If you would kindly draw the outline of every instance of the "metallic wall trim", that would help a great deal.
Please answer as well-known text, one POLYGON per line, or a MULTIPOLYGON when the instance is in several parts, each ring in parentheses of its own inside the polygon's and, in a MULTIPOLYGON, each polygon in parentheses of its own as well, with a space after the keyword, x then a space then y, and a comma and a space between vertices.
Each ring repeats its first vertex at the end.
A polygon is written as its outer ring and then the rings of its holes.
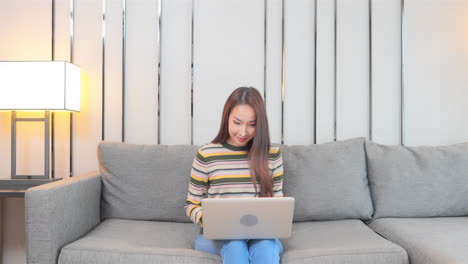
POLYGON ((400 112, 400 123, 401 121, 400 128, 400 144, 404 146, 406 142, 405 141, 405 116, 405 81, 404 76, 405 78, 404 72, 405 74, 404 61, 404 22, 405 24, 404 15, 405 1, 401 0, 401 34, 401 43, 400 41, 401 49, 401 74, 400 79, 401 87, 400 94, 401 92, 400 99, 400 107, 401 105, 400 112))
MULTIPOLYGON (((51 119, 51 178, 55 178, 55 132, 54 134, 55 125, 54 112, 52 112, 51 119)), ((52 19, 51 48, 51 60, 54 61, 55 59, 55 13, 56 13, 55 9, 56 5, 56 1, 52 0, 52 16, 51 14, 52 19)))
POLYGON ((317 14, 318 14, 317 9, 317 1, 319 0, 314 0, 314 88, 313 86, 314 92, 314 111, 313 115, 314 121, 314 130, 313 143, 316 144, 317 142, 317 25, 318 21, 317 14))
POLYGON ((285 44, 284 46, 285 40, 285 0, 282 0, 282 63, 281 61, 282 74, 281 79, 282 77, 281 84, 281 144, 284 144, 284 110, 285 90, 285 69, 284 65, 285 55, 285 44))
POLYGON ((126 82, 125 73, 126 63, 125 65, 126 57, 126 0, 123 0, 122 13, 122 118, 122 122, 121 141, 125 143, 125 100, 126 82))
POLYGON ((106 0, 102 0, 102 25, 101 23, 102 29, 102 59, 101 63, 102 69, 102 107, 101 112, 102 110, 101 117, 102 115, 101 126, 102 126, 101 133, 101 140, 105 141, 105 97, 106 93, 105 84, 105 73, 106 75, 105 64, 106 59, 105 55, 106 35, 106 0))
POLYGON ((334 101, 333 105, 334 109, 334 122, 333 127, 334 133, 333 137, 334 141, 337 141, 337 0, 334 0, 334 101))
MULTIPOLYGON (((75 2, 74 0, 70 0, 70 62, 73 63, 74 59, 74 15, 75 17, 74 10, 74 6, 75 2)), ((73 114, 74 113, 70 112, 70 119, 69 123, 70 125, 69 131, 70 129, 70 133, 69 140, 70 138, 69 147, 69 176, 72 177, 73 175, 73 114)))
POLYGON ((194 85, 194 81, 193 83, 194 77, 194 29, 194 10, 195 0, 192 0, 191 21, 191 143, 193 146, 194 142, 194 127, 193 123, 194 109, 193 105, 194 105, 193 95, 194 95, 193 91, 194 85))
POLYGON ((70 168, 69 176, 72 177, 73 175, 73 114, 74 113, 70 112, 70 145, 69 149, 70 153, 70 168))
POLYGON ((157 94, 157 126, 158 124, 157 133, 157 144, 161 144, 161 113, 160 115, 161 109, 160 105, 161 81, 161 63, 162 49, 161 47, 162 43, 161 39, 162 35, 162 4, 163 0, 158 0, 158 30, 157 34, 158 38, 158 73, 157 94))
POLYGON ((51 26, 51 60, 54 61, 55 59, 55 0, 52 0, 51 5, 51 26))
POLYGON ((369 136, 369 140, 373 140, 373 119, 372 121, 373 115, 373 97, 373 87, 372 83, 373 79, 372 77, 373 73, 372 68, 372 59, 373 61, 372 52, 372 20, 372 0, 368 0, 369 24, 369 29, 368 27, 369 33, 369 100, 368 104, 369 110, 369 125, 369 132, 368 130, 369 136))
POLYGON ((50 111, 45 111, 45 117, 44 125, 45 137, 44 156, 44 178, 49 178, 50 174, 50 165, 49 161, 50 153, 50 111))
POLYGON ((264 88, 263 86, 264 93, 263 95, 265 104, 266 104, 266 100, 267 84, 267 0, 264 0, 264 88))
POLYGON ((55 130, 55 118, 54 120, 55 114, 56 113, 52 112, 50 121, 51 123, 51 178, 54 179, 55 177, 55 130))
POLYGON ((11 139, 12 137, 11 144, 11 179, 14 179, 16 175, 16 118, 16 111, 11 111, 11 139))

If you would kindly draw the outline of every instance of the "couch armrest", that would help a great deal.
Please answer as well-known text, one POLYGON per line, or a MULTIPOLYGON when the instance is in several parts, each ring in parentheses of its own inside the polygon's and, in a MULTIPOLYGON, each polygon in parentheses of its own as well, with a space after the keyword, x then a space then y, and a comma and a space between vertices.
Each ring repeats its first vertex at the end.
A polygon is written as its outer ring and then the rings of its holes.
POLYGON ((28 189, 25 194, 26 234, 27 260, 28 264, 46 264, 57 263, 59 254, 62 247, 84 235, 97 225, 100 221, 101 175, 97 172, 70 178, 46 184, 28 189))

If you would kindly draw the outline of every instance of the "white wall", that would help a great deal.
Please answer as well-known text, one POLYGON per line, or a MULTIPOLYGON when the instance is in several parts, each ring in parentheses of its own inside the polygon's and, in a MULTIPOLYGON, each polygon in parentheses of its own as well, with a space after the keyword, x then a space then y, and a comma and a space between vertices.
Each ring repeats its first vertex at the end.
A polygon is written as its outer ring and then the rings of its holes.
MULTIPOLYGON (((468 141, 467 100, 468 25, 464 20, 468 11, 468 0, 404 0, 404 17, 401 17, 401 0, 373 0, 371 7, 368 0, 337 0, 336 10, 332 0, 208 0, 204 1, 182 0, 126 0, 126 37, 123 43, 123 1, 75 0, 74 39, 72 51, 70 42, 69 0, 56 0, 55 59, 70 60, 73 51, 73 61, 82 68, 82 112, 73 114, 73 175, 97 170, 96 146, 104 134, 105 140, 152 144, 202 144, 211 140, 217 132, 223 103, 230 92, 238 86, 255 86, 265 95, 273 143, 311 144, 361 136, 386 144, 435 145, 468 141), (105 22, 103 31, 103 11, 105 11, 105 22)), ((51 0, 0 0, 0 60, 51 60, 51 0)), ((4 199, 3 218, 3 263, 24 263, 24 202, 20 199, 4 199)), ((40 126, 32 124, 21 128, 19 135, 18 165, 20 170, 40 173, 43 156, 34 156, 29 153, 42 153, 40 126)), ((69 177, 69 113, 56 113, 56 176, 69 177)), ((0 113, 0 178, 8 178, 10 169, 10 113, 0 113)))

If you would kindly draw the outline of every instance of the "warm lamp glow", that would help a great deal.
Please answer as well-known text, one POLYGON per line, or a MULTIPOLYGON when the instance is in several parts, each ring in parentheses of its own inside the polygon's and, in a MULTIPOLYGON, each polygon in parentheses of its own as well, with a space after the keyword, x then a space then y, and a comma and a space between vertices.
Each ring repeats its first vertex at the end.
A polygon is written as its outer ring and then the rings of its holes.
POLYGON ((80 111, 80 68, 76 65, 63 61, 4 61, 0 63, 0 110, 59 110, 80 111))

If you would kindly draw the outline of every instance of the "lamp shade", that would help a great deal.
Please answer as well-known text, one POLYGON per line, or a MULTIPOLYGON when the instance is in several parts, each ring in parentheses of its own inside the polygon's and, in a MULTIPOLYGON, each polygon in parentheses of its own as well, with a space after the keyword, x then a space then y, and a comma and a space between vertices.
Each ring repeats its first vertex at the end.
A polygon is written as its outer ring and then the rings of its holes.
POLYGON ((65 61, 2 61, 0 64, 0 110, 59 110, 80 111, 80 69, 78 66, 65 61))

